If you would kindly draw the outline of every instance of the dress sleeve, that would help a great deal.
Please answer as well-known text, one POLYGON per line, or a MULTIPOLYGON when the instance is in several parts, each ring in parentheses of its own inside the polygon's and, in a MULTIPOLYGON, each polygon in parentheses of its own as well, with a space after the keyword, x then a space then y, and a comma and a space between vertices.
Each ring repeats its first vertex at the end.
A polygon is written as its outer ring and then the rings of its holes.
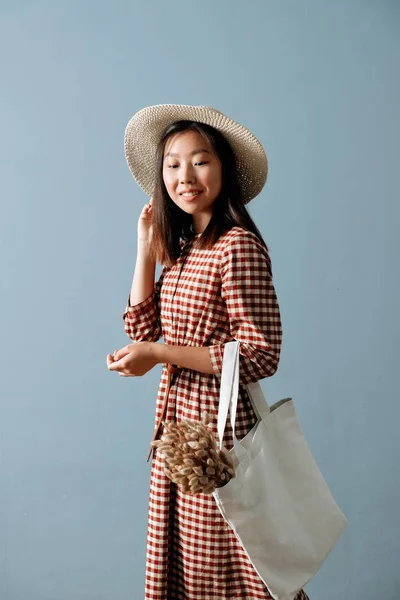
POLYGON ((168 267, 164 267, 158 280, 155 284, 153 293, 140 303, 133 306, 130 305, 130 293, 128 297, 127 305, 123 314, 125 332, 132 340, 137 342, 146 341, 156 342, 162 336, 162 332, 160 318, 160 309, 159 305, 160 295, 163 279, 168 267))
MULTIPOLYGON (((272 279, 272 272, 270 258, 267 250, 257 237, 250 232, 244 232, 231 240, 226 246, 221 263, 221 294, 228 310, 231 338, 240 342, 240 384, 248 384, 273 375, 278 368, 282 339, 282 330, 279 306, 272 279)), ((215 374, 219 379, 221 375, 224 344, 209 346, 210 357, 215 374)))

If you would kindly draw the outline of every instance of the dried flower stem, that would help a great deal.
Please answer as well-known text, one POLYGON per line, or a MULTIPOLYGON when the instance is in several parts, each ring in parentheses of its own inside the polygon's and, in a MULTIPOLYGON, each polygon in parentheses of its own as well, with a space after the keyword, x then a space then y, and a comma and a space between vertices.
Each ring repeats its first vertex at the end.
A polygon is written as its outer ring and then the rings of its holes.
POLYGON ((165 472, 168 478, 179 486, 183 492, 191 495, 204 494, 212 494, 214 490, 227 484, 235 475, 234 465, 230 456, 227 452, 218 449, 215 437, 210 427, 210 416, 205 412, 200 422, 186 419, 180 423, 172 422, 163 422, 164 429, 161 438, 151 443, 156 448, 164 460, 165 472))

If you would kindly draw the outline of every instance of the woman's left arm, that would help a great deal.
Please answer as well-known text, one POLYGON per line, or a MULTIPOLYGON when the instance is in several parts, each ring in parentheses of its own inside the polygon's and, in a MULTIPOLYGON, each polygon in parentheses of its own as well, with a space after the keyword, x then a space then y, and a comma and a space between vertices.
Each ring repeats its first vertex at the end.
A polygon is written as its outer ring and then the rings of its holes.
MULTIPOLYGON (((241 231, 226 246, 221 266, 222 295, 228 311, 231 338, 240 342, 240 382, 245 385, 273 375, 278 368, 282 339, 282 327, 279 306, 272 278, 271 262, 268 251, 257 237, 251 232, 241 231)), ((209 345, 210 358, 216 376, 221 377, 224 344, 209 345)))

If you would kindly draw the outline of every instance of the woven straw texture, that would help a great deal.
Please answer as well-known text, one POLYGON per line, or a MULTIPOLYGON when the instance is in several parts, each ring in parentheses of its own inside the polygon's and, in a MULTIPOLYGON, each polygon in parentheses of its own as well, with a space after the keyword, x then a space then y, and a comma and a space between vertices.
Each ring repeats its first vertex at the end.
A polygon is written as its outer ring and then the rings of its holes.
POLYGON ((156 171, 156 150, 161 137, 168 125, 178 120, 190 120, 210 125, 223 134, 232 147, 236 157, 239 182, 243 192, 245 204, 260 193, 267 179, 268 167, 267 157, 261 144, 251 132, 219 111, 210 107, 166 104, 147 107, 136 113, 128 123, 125 133, 125 153, 129 168, 136 181, 149 197, 153 195, 156 171))

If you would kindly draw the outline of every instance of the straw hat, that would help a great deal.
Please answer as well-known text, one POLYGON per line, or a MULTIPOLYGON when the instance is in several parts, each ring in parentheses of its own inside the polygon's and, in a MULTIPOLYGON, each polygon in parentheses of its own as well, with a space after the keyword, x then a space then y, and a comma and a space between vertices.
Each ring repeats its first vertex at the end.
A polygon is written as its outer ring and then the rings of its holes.
POLYGON ((169 125, 178 120, 189 120, 207 124, 220 131, 230 144, 236 157, 238 177, 243 193, 245 204, 260 193, 267 179, 268 165, 267 157, 261 144, 255 136, 246 128, 229 118, 219 111, 211 107, 165 104, 146 107, 135 114, 128 123, 125 132, 125 153, 129 168, 136 181, 149 197, 153 196, 156 172, 156 150, 159 142, 164 132, 169 125))

